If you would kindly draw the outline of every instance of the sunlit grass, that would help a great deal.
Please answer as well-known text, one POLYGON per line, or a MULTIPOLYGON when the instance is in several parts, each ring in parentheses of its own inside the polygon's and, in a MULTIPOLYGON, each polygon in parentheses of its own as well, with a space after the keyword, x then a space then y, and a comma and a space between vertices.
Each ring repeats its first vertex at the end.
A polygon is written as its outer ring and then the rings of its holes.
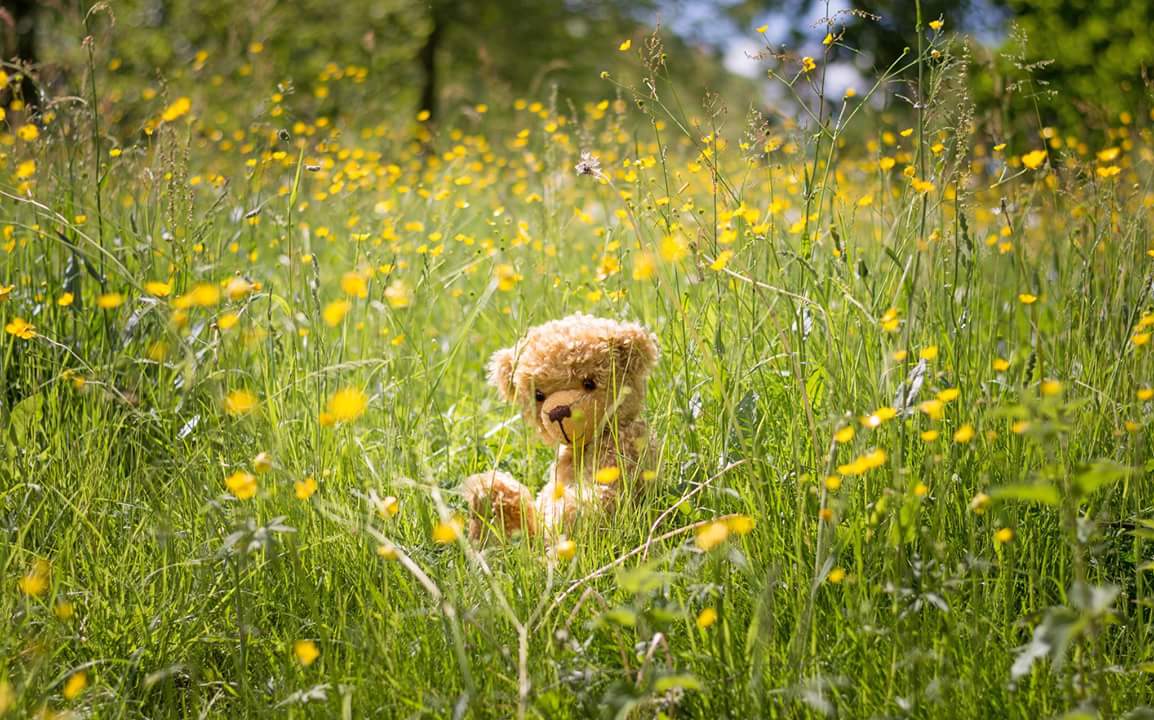
MULTIPOLYGON (((123 101, 114 135, 93 144, 90 113, 61 105, 37 124, 12 112, 3 131, 0 308, 2 373, 0 715, 71 710, 109 716, 320 714, 575 718, 636 707, 638 716, 1052 716, 1083 706, 1115 717, 1149 700, 1151 481, 1154 153, 1148 124, 1121 123, 1086 136, 1037 126, 1032 137, 999 138, 974 116, 943 28, 930 22, 919 49, 846 98, 822 97, 822 57, 766 60, 800 105, 792 115, 768 119, 672 96, 657 37, 606 43, 622 67, 606 74, 606 99, 581 105, 519 99, 504 116, 478 106, 441 129, 351 106, 332 116, 310 96, 255 86, 252 106, 221 107, 203 86, 123 101), (460 480, 495 465, 539 488, 551 455, 484 384, 484 360, 532 325, 576 310, 641 321, 659 333, 664 355, 650 383, 647 417, 663 442, 657 494, 603 522, 587 521, 555 548, 536 538, 475 548, 466 541, 460 480), (920 112, 872 106, 898 73, 921 75, 920 112)), ((367 97, 359 68, 329 68, 317 83, 367 97)))

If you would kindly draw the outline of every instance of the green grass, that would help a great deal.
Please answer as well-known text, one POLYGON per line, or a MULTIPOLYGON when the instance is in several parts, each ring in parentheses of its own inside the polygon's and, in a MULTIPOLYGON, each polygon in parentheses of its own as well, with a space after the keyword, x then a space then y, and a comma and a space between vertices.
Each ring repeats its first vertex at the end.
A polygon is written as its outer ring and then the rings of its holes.
MULTIPOLYGON (((285 116, 302 128, 244 105, 215 116, 211 88, 189 88, 193 111, 143 134, 141 116, 158 119, 176 92, 94 133, 89 113, 63 107, 35 141, 16 140, 5 150, 0 323, 32 322, 37 337, 0 336, 4 452, 0 456, 0 715, 69 710, 95 717, 259 716, 508 717, 1047 717, 1082 708, 1090 716, 1119 717, 1154 694, 1150 595, 1151 403, 1137 394, 1154 383, 1150 344, 1138 344, 1151 309, 1154 185, 1149 126, 1120 126, 1027 170, 1017 157, 1044 144, 1039 137, 996 152, 985 124, 971 117, 948 47, 936 32, 908 67, 924 72, 926 109, 905 137, 903 122, 846 100, 854 124, 767 125, 778 149, 747 148, 743 123, 665 94, 660 65, 636 68, 660 89, 644 106, 515 109, 456 135, 443 128, 428 149, 411 142, 413 123, 383 124, 367 102, 321 124, 309 97, 285 100, 285 116), (663 443, 658 490, 639 504, 575 528, 576 558, 553 563, 539 539, 484 546, 433 542, 433 527, 461 512, 460 479, 496 464, 537 488, 551 456, 484 383, 484 361, 531 325, 577 310, 643 321, 658 333, 664 354, 650 382, 647 416, 663 443), (367 412, 350 423, 321 423, 330 395, 350 386, 368 395, 367 412), (223 481, 265 451, 274 459, 252 499, 234 499, 223 481), (368 287, 334 327, 323 321, 348 272, 360 272, 368 287), (703 551, 697 531, 734 515, 754 519, 753 529, 703 551), (260 287, 182 310, 179 301, 241 275, 260 287), (1015 678, 1011 668, 1038 628, 1063 637, 1015 678), (582 149, 601 157, 608 183, 572 172, 582 149), (249 414, 226 413, 225 398, 243 388, 260 400, 249 414), (313 640, 321 655, 306 667, 293 654, 295 641, 313 640), (881 466, 858 474, 851 462, 880 448, 881 466), (871 430, 860 420, 887 406, 899 412, 871 430), (935 187, 920 193, 900 171, 908 165, 935 187), (320 489, 301 501, 293 485, 311 475, 320 489), (65 683, 82 670, 88 687, 65 699, 65 683), (39 559, 50 564, 43 589, 29 589, 39 559), (923 404, 950 387, 960 394, 940 407, 923 404), (398 497, 397 515, 378 512, 377 498, 398 497), (124 304, 100 310, 96 298, 115 291, 124 304), (144 289, 147 281, 171 282, 167 298, 144 289), (16 177, 24 160, 36 160, 34 177, 16 177)), ((785 64, 782 81, 820 86, 821 63, 812 76, 785 64)), ((633 86, 624 68, 613 80, 627 97, 633 86)))

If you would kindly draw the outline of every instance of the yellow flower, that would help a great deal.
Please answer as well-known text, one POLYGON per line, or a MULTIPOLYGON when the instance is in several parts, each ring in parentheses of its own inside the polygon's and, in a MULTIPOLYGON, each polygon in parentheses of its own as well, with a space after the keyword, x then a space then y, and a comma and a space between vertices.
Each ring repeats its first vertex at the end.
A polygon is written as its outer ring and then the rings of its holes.
POLYGON ((687 243, 682 237, 673 235, 666 235, 661 241, 659 247, 660 255, 666 262, 675 263, 685 258, 689 253, 689 248, 687 243))
POLYGON ((61 620, 69 620, 75 615, 75 607, 73 603, 68 601, 59 601, 53 609, 53 612, 56 617, 61 620))
POLYGON ((861 419, 862 426, 870 428, 877 428, 885 422, 897 416, 897 411, 892 407, 883 407, 877 409, 874 413, 861 419))
POLYGON ((696 625, 699 629, 704 630, 715 624, 718 618, 718 613, 714 608, 710 607, 702 610, 698 615, 696 619, 696 625))
MULTIPOLYGON (((257 285, 240 276, 235 276, 230 279, 225 288, 225 291, 231 300, 237 301, 242 299, 258 289, 257 285)), ((215 304, 215 300, 214 302, 209 304, 215 304)))
POLYGON ((837 443, 843 444, 852 440, 855 434, 853 426, 847 425, 838 430, 834 435, 834 438, 837 443))
POLYGON ((1028 430, 1031 424, 1028 420, 1018 420, 1011 424, 1011 431, 1016 434, 1023 434, 1028 430))
POLYGON ((698 548, 704 551, 711 550, 726 540, 729 533, 729 529, 726 523, 722 521, 715 521, 705 525, 698 529, 696 536, 695 543, 698 548))
POLYGON ((1039 388, 1042 395, 1045 396, 1054 396, 1060 394, 1063 388, 1062 383, 1054 379, 1046 379, 1041 383, 1039 388))
POLYGON ((827 576, 827 581, 833 584, 837 584, 841 582, 845 579, 846 575, 845 569, 839 566, 840 567, 835 567, 830 570, 827 576))
POLYGON ((191 100, 187 97, 179 97, 165 108, 160 118, 164 122, 172 122, 187 114, 191 108, 191 100))
POLYGON ((272 469, 273 463, 271 455, 267 452, 262 451, 255 456, 252 461, 254 471, 257 475, 266 473, 272 469))
POLYGON ((341 287, 343 292, 348 295, 363 299, 367 297, 368 293, 368 283, 366 277, 359 272, 354 271, 350 271, 343 274, 341 280, 341 287))
POLYGON ((836 475, 830 475, 825 478, 824 483, 824 487, 831 492, 836 492, 842 485, 842 480, 840 476, 836 475))
POLYGON ((18 163, 15 175, 18 180, 26 180, 32 177, 36 172, 37 167, 35 161, 30 159, 18 163))
POLYGON ((937 187, 930 181, 923 180, 915 177, 912 181, 912 186, 916 192, 925 194, 933 191, 937 187))
POLYGON ((632 276, 634 280, 647 280, 652 278, 656 269, 656 264, 653 255, 647 252, 640 252, 634 255, 632 276))
POLYGON ((940 19, 932 21, 931 20, 928 24, 931 29, 935 31, 939 31, 944 25, 944 21, 940 19))
POLYGON ((925 497, 928 492, 928 486, 921 482, 920 482, 913 488, 913 494, 918 497, 925 497))
POLYGON ((756 524, 754 519, 746 515, 736 515, 727 520, 727 527, 729 531, 737 535, 742 536, 746 535, 753 530, 756 524))
POLYGON ((945 388, 937 394, 937 399, 945 403, 951 402, 959 397, 961 391, 957 388, 945 388))
POLYGON ((337 300, 326 305, 322 312, 322 317, 327 326, 334 327, 338 326, 343 320, 351 308, 351 303, 346 300, 337 300))
POLYGON ((761 25, 756 28, 756 32, 760 34, 765 34, 768 30, 768 25, 766 24, 762 24, 764 25, 761 25))
POLYGON ((880 467, 886 462, 887 456, 884 450, 876 449, 859 457, 847 464, 839 466, 837 470, 840 475, 847 475, 854 476, 863 474, 873 469, 880 467))
POLYGON ((73 293, 69 292, 63 292, 58 298, 56 302, 58 306, 65 307, 71 306, 75 298, 73 293))
POLYGON ((1142 346, 1148 344, 1151 338, 1151 333, 1147 332, 1137 333, 1132 335, 1131 342, 1136 346, 1142 346))
POLYGON ((225 479, 225 484, 229 491, 239 500, 248 500, 255 496, 257 489, 257 484, 255 476, 245 471, 237 471, 225 479))
POLYGON ((189 305, 201 307, 212 307, 219 303, 221 294, 220 289, 217 285, 210 283, 198 283, 185 297, 189 305))
POLYGON ((939 353, 939 348, 935 345, 929 346, 923 349, 919 352, 919 357, 924 360, 931 361, 937 358, 939 353))
POLYGON ((940 436, 940 431, 935 429, 930 429, 920 433, 920 437, 923 441, 928 443, 936 441, 940 436))
POLYGON ((167 297, 171 292, 172 288, 170 283, 159 281, 149 281, 145 283, 144 288, 148 294, 158 297, 167 297))
POLYGON ((11 293, 15 286, 13 285, 5 286, 0 284, 0 302, 4 302, 8 300, 11 293))
POLYGON ((879 161, 879 166, 882 171, 887 171, 893 168, 896 164, 896 160, 892 157, 882 157, 879 161))
POLYGON ((619 51, 624 52, 630 50, 631 46, 631 39, 627 39, 619 44, 618 49, 619 51))
POLYGON ((39 596, 45 593, 48 587, 51 571, 51 567, 47 560, 37 559, 32 564, 28 572, 18 580, 18 589, 27 596, 39 596))
POLYGON ((1031 305, 1035 303, 1039 298, 1035 295, 1026 293, 1018 294, 1018 298, 1021 303, 1025 305, 1031 305))
POLYGON ((1117 165, 1110 165, 1108 166, 1100 167, 1096 169, 1096 174, 1099 178, 1106 179, 1117 175, 1122 171, 1117 165))
POLYGON ((972 425, 968 424, 964 424, 955 431, 953 438, 956 443, 963 444, 970 442, 975 435, 975 431, 972 425))
POLYGON ((100 295, 97 299, 97 306, 103 309, 114 309, 120 306, 124 301, 124 296, 119 293, 107 293, 100 295))
POLYGON ((411 303, 412 297, 411 292, 405 283, 398 279, 387 287, 384 294, 391 307, 398 309, 408 307, 411 303))
POLYGON ((399 512, 399 502, 396 497, 389 495, 377 502, 377 510, 382 518, 391 518, 396 516, 399 512))
POLYGON ((1035 150, 1020 157, 1022 162, 1028 169, 1035 170, 1042 166, 1046 159, 1047 155, 1046 150, 1035 150))
POLYGON ((715 271, 721 271, 726 267, 729 261, 733 256, 733 251, 729 250, 723 250, 709 267, 715 271))
POLYGON ((1000 358, 996 358, 992 363, 994 371, 1000 372, 1004 372, 1009 369, 1010 365, 1010 361, 1000 358))
POLYGON ((939 420, 942 416, 944 403, 940 400, 932 399, 920 403, 918 407, 924 413, 934 420, 939 420))
POLYGON ((984 513, 991 503, 991 497, 985 493, 979 491, 972 499, 970 505, 971 510, 976 514, 980 515, 984 513))
POLYGON ((805 56, 802 60, 802 70, 807 73, 812 71, 816 68, 816 64, 813 58, 809 56, 805 56))
POLYGON ((301 665, 307 667, 314 663, 318 658, 320 654, 319 650, 314 642, 310 640, 296 640, 293 647, 295 657, 301 665))
POLYGON ((462 532, 463 524, 459 518, 454 517, 448 520, 439 522, 434 528, 433 533, 433 538, 436 543, 441 544, 449 544, 455 542, 462 532))
POLYGON ((294 483, 294 490, 295 496, 298 500, 307 501, 317 491, 317 482, 311 475, 302 480, 299 480, 294 483))
POLYGON ((26 142, 31 142, 36 140, 39 136, 39 129, 33 124, 29 123, 21 126, 17 129, 17 136, 22 140, 26 142))
POLYGON ((5 331, 9 334, 24 340, 30 340, 37 337, 36 327, 19 317, 16 317, 5 326, 5 331))
POLYGON ((826 46, 832 45, 835 39, 832 33, 827 32, 827 34, 821 43, 826 46))
POLYGON ((564 560, 568 560, 574 558, 576 551, 576 545, 574 541, 569 539, 564 539, 557 543, 555 547, 555 553, 557 558, 564 560))
POLYGON ((79 696, 85 689, 88 685, 87 674, 83 671, 78 671, 69 677, 64 686, 62 693, 65 699, 72 700, 79 696))
POLYGON ((1011 542, 1014 538, 1014 531, 1010 528, 1001 528, 994 533, 994 540, 999 544, 1005 544, 1011 542))
POLYGON ((521 278, 514 266, 507 264, 499 264, 494 269, 494 276, 496 280, 498 289, 504 292, 509 292, 515 289, 517 283, 521 278))
POLYGON ((595 475, 595 481, 600 484, 608 485, 616 482, 620 478, 621 472, 619 468, 615 466, 609 466, 598 469, 595 475))
POLYGON ((899 315, 897 309, 891 308, 884 313, 879 322, 883 330, 887 332, 895 332, 898 330, 899 322, 899 315))
MULTIPOLYGON (((0 679, 0 716, 5 715, 10 707, 15 704, 15 694, 11 687, 10 683, 5 679, 0 679)), ((0 120, 2 120, 2 115, 0 115, 0 120)), ((1 71, 0 75, 4 75, 1 71)))
POLYGON ((364 392, 357 388, 349 387, 337 391, 329 399, 327 405, 327 411, 334 422, 351 422, 362 416, 367 407, 368 399, 364 392))
POLYGON ((1138 400, 1142 401, 1146 401, 1151 400, 1154 396, 1154 389, 1150 388, 1142 388, 1137 391, 1137 396, 1138 400))
POLYGON ((239 317, 237 314, 229 312, 230 313, 225 313, 218 318, 217 325, 221 330, 226 331, 231 329, 239 323, 239 317))
POLYGON ((249 391, 241 389, 233 391, 227 395, 224 401, 224 408, 227 413, 234 416, 248 413, 257 407, 258 401, 257 397, 249 391))
POLYGON ((378 556, 385 560, 391 561, 399 559, 399 554, 395 546, 388 544, 382 544, 378 546, 377 551, 378 556))

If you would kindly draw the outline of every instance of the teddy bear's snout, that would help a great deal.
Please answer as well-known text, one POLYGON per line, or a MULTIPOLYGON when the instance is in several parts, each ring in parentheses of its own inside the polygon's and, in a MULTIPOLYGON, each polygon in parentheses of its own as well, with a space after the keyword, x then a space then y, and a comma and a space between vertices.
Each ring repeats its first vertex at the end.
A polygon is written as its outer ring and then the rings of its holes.
POLYGON ((567 405, 559 405, 549 410, 547 414, 548 419, 552 422, 559 422, 572 416, 571 406, 567 405))

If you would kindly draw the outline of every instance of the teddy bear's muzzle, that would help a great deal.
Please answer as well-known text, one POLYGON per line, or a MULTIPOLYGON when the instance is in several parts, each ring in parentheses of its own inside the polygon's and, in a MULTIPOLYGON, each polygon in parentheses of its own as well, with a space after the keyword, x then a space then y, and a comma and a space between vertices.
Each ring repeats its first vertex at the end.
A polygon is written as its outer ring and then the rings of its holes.
POLYGON ((572 446, 581 444, 586 438, 592 416, 591 398, 585 392, 566 390, 553 393, 547 398, 540 411, 540 421, 546 435, 552 440, 558 443, 572 446))

